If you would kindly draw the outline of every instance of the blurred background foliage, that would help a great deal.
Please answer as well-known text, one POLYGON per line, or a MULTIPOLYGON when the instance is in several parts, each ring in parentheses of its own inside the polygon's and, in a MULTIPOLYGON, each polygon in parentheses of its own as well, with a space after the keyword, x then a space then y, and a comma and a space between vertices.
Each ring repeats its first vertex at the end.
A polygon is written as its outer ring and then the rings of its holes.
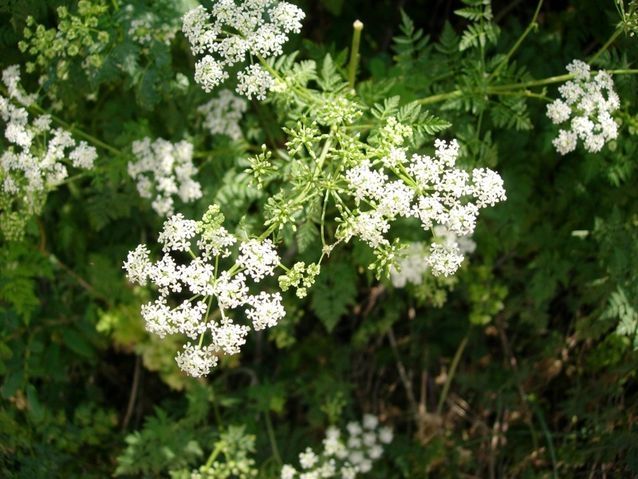
MULTIPOLYGON (((235 425, 252 434, 260 478, 276 477, 277 455, 289 463, 305 446, 318 442, 326 424, 372 412, 395 429, 395 440, 371 478, 521 477, 635 477, 638 473, 638 392, 635 379, 638 355, 638 197, 636 164, 638 144, 637 81, 631 77, 616 78, 617 90, 630 107, 623 110, 620 139, 597 156, 579 152, 560 158, 550 145, 555 129, 545 117, 545 104, 469 97, 430 106, 435 113, 454 124, 473 164, 495 167, 504 177, 509 201, 488 212, 474 236, 478 248, 456 279, 444 282, 431 278, 418 288, 399 290, 378 282, 366 271, 366 251, 355 248, 332 257, 306 302, 289 299, 287 321, 270 332, 253 335, 241 356, 230 358, 203 384, 179 374, 171 358, 178 345, 152 338, 144 331, 138 308, 146 294, 127 285, 120 266, 128 250, 156 234, 161 222, 138 198, 126 176, 127 146, 142 135, 179 139, 198 121, 194 112, 207 96, 191 82, 193 64, 181 34, 168 46, 159 41, 142 50, 121 37, 112 49, 102 49, 97 35, 84 46, 96 55, 96 68, 87 74, 72 61, 62 71, 55 55, 42 61, 18 48, 28 16, 50 29, 60 22, 55 9, 63 4, 74 13, 82 3, 101 29, 115 35, 120 2, 102 1, 3 0, 0 4, 0 55, 2 66, 35 62, 34 69, 50 68, 51 85, 43 85, 43 94, 62 102, 62 116, 110 145, 108 171, 52 193, 40 218, 30 223, 25 242, 0 244, 0 476, 15 478, 56 477, 175 477, 203 462, 216 442, 230 441, 228 428, 235 425)), ((452 13, 462 5, 454 0, 323 0, 297 2, 308 13, 303 34, 296 42, 304 57, 345 56, 355 18, 364 21, 360 94, 384 91, 409 100, 453 89, 464 78, 472 78, 472 63, 458 63, 458 35, 468 22, 452 13)), ((516 54, 517 64, 537 78, 560 74, 571 59, 589 57, 606 41, 619 21, 614 2, 597 0, 547 1, 538 18, 539 25, 516 54)), ((199 170, 205 198, 183 212, 194 218, 213 200, 219 203, 230 221, 236 222, 264 196, 249 185, 238 159, 245 155, 246 145, 196 137, 197 149, 213 152, 199 170)), ((497 49, 505 52, 527 26, 537 2, 497 0, 492 5, 500 32, 497 49)), ((244 122, 250 142, 283 142, 283 136, 267 105, 254 105, 244 122)), ((621 35, 612 50, 599 58, 598 67, 636 65, 636 40, 621 35)), ((192 1, 131 1, 131 5, 154 12, 159 24, 177 21, 192 1)))

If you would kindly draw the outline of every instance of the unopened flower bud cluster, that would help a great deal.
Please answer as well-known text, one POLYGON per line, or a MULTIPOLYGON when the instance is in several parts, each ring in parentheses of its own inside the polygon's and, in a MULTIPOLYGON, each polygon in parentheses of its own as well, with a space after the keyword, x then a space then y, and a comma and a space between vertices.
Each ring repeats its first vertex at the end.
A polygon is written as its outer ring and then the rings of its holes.
MULTIPOLYGON (((237 64, 242 64, 246 59, 265 58, 281 55, 289 34, 301 32, 301 22, 305 15, 298 7, 285 1, 269 0, 219 0, 213 3, 210 11, 200 6, 189 11, 183 18, 183 31, 190 44, 193 54, 200 57, 195 66, 195 79, 207 93, 226 80, 229 76, 228 69, 237 64)), ((253 63, 243 68, 237 75, 238 81, 237 92, 250 99, 255 98, 263 100, 274 84, 274 79, 262 66, 253 63)))
POLYGON ((224 89, 219 92, 217 96, 206 103, 198 107, 197 111, 204 117, 203 122, 203 127, 207 129, 212 135, 225 135, 234 140, 240 140, 242 137, 242 131, 240 126, 240 122, 247 109, 247 102, 242 98, 235 96, 230 90, 224 89))
MULTIPOLYGON (((389 246, 388 234, 392 222, 400 218, 414 218, 419 220, 424 230, 431 231, 438 225, 460 237, 471 235, 475 228, 479 210, 505 200, 506 196, 502 180, 498 173, 486 168, 478 168, 468 172, 454 166, 460 151, 458 141, 435 140, 435 156, 414 154, 410 158, 402 148, 392 147, 385 156, 378 160, 365 159, 346 172, 346 178, 358 209, 344 216, 344 226, 340 233, 346 240, 356 236, 377 251, 389 246)), ((463 254, 456 242, 442 242, 432 241, 426 263, 434 275, 451 275, 457 270, 463 259, 463 254)), ((394 141, 400 142, 407 132, 399 131, 394 141)))
POLYGON ((371 471, 375 462, 383 455, 384 446, 392 442, 393 436, 392 430, 387 427, 380 427, 378 418, 374 415, 366 414, 361 423, 357 422, 348 423, 344 433, 334 426, 329 428, 323 441, 323 450, 318 453, 309 448, 299 455, 299 470, 291 465, 284 465, 281 471, 280 479, 318 479, 327 478, 354 479, 360 475, 371 471))
POLYGON ((47 193, 52 190, 67 178, 69 166, 81 169, 91 169, 97 156, 95 148, 82 141, 76 142, 68 131, 51 126, 51 117, 47 115, 38 116, 31 118, 27 109, 35 100, 35 96, 26 94, 20 83, 20 68, 16 65, 6 68, 2 73, 2 81, 9 96, 0 95, 0 116, 3 127, 3 136, 7 143, 0 157, 0 194, 1 200, 0 216, 5 236, 19 238, 26 216, 39 213, 47 193))
POLYGON ((130 252, 124 266, 130 281, 143 285, 150 281, 159 291, 159 298, 142 306, 141 313, 148 331, 162 337, 175 334, 184 335, 190 340, 176 358, 178 366, 189 375, 199 377, 207 375, 216 364, 220 354, 234 355, 239 352, 251 327, 235 322, 228 312, 242 308, 253 329, 260 330, 276 325, 285 315, 280 292, 250 294, 250 283, 255 284, 272 275, 279 264, 279 257, 271 240, 250 239, 240 242, 222 226, 223 216, 214 204, 200 221, 187 220, 180 213, 167 219, 158 238, 164 254, 160 260, 152 262, 147 246, 141 245, 130 252), (239 251, 235 265, 227 269, 221 269, 220 262, 231 255, 231 249, 237 242, 239 251), (211 314, 214 309, 220 311, 216 320, 211 314), (179 298, 173 306, 171 294, 179 298))
MULTIPOLYGON (((412 242, 401 253, 401 255, 397 263, 390 268, 390 278, 392 285, 396 288, 404 288, 408 284, 421 285, 425 274, 430 270, 429 261, 430 252, 427 244, 423 242, 412 242)), ((434 242, 441 244, 446 248, 458 249, 461 256, 472 253, 476 247, 475 242, 468 236, 459 236, 454 233, 443 226, 437 225, 432 228, 434 242)))
POLYGON ((568 81, 559 87, 561 98, 555 100, 547 106, 547 116, 555 124, 567 124, 559 132, 553 143, 558 153, 564 155, 575 150, 579 140, 583 143, 584 149, 591 153, 599 152, 606 143, 617 138, 618 134, 618 126, 611 114, 620 107, 620 100, 614 88, 613 80, 607 72, 599 71, 593 75, 588 64, 579 60, 573 60, 566 68, 568 72, 574 76, 574 80, 568 81))
POLYGON ((174 144, 162 138, 151 141, 148 137, 132 143, 132 151, 136 159, 128 163, 128 173, 137 182, 137 190, 141 197, 152 200, 152 208, 161 216, 170 216, 174 210, 174 197, 178 197, 182 202, 187 203, 197 200, 202 196, 201 185, 194 178, 197 172, 192 160, 193 152, 193 145, 185 140, 174 144))

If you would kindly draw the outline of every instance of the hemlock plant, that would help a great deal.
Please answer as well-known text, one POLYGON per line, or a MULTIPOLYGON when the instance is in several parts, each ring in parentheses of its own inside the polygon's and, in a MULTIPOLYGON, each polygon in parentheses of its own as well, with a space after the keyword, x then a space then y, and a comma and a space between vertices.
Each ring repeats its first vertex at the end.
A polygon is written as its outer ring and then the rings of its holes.
MULTIPOLYGON (((349 422, 344 431, 335 425, 347 416, 340 391, 318 408, 329 420, 320 447, 297 448, 299 467, 282 459, 269 414, 281 411, 277 391, 258 412, 264 419, 273 462, 258 466, 253 417, 244 424, 222 424, 216 392, 203 386, 210 376, 243 373, 258 387, 254 372, 237 367, 243 348, 256 340, 260 356, 264 331, 282 349, 296 347, 295 329, 309 308, 332 335, 344 314, 379 315, 358 330, 352 343, 388 339, 419 442, 429 444, 428 427, 444 429, 442 411, 468 337, 462 339, 447 373, 441 373, 443 387, 435 413, 428 413, 425 398, 417 405, 413 379, 400 360, 392 326, 404 308, 413 320, 416 307, 443 308, 458 281, 466 281, 471 323, 479 326, 502 320, 508 288, 494 276, 511 251, 494 260, 496 245, 483 251, 474 234, 502 208, 528 208, 520 191, 513 191, 497 160, 498 132, 544 132, 544 145, 528 144, 560 159, 584 152, 599 155, 619 150, 623 137, 636 136, 638 125, 631 103, 618 92, 636 74, 631 57, 611 48, 623 34, 631 40, 638 22, 638 3, 614 0, 620 19, 611 37, 598 50, 567 61, 566 72, 538 78, 515 58, 538 29, 544 0, 539 0, 530 22, 517 38, 503 41, 489 0, 464 0, 455 13, 466 23, 460 36, 446 22, 435 44, 402 11, 401 36, 394 37, 394 59, 367 80, 360 71, 363 22, 354 22, 351 48, 313 46, 293 51, 307 15, 300 6, 277 0, 229 0, 164 2, 81 0, 75 8, 57 8, 58 25, 50 29, 27 17, 19 47, 25 58, 23 64, 3 65, 0 104, 2 153, 0 157, 0 226, 4 272, 0 298, 26 319, 37 303, 34 284, 48 270, 26 260, 30 241, 50 266, 67 272, 92 299, 83 319, 112 337, 116 346, 133 350, 173 388, 192 388, 186 418, 170 420, 160 407, 117 458, 117 474, 183 478, 280 477, 284 479, 387 477, 388 466, 377 466, 395 448, 392 413, 364 414, 362 422, 349 422), (130 284, 125 286, 120 268, 103 266, 117 293, 95 287, 48 251, 86 221, 98 232, 111 222, 130 221, 130 207, 143 211, 145 226, 117 233, 127 241, 88 257, 92 265, 121 264, 130 284), (127 111, 125 123, 103 127, 76 119, 93 108, 109 110, 118 93, 134 97, 142 109, 127 111), (159 129, 151 120, 153 109, 171 99, 172 122, 159 129), (378 306, 377 296, 404 289, 407 303, 378 306), (357 297, 360 277, 373 285, 366 302, 357 297), (205 428, 208 404, 214 404, 215 435, 205 428), (66 226, 52 239, 45 236, 57 218, 66 226), (183 63, 174 52, 186 48, 193 57, 183 63), (484 254, 483 264, 472 265, 473 256, 484 254), (530 113, 538 101, 544 116, 530 113)), ((615 321, 604 341, 635 342, 636 308, 624 290, 633 290, 632 275, 613 257, 604 277, 587 279, 592 289, 603 284, 608 304, 598 317, 615 321)), ((25 366, 2 394, 29 411, 37 411, 38 394, 25 366)), ((614 254, 599 232, 636 225, 635 213, 625 223, 610 216, 588 231, 575 230, 573 236, 600 242, 609 256, 614 254)), ((87 342, 71 327, 52 337, 88 358, 97 339, 87 342)), ((526 422, 531 423, 539 405, 518 385, 526 422)), ((622 184, 632 168, 620 163, 609 167, 611 181, 622 184)), ((392 474, 413 478, 414 467, 397 458, 392 474)), ((495 334, 511 356, 505 329, 500 322, 495 334)), ((559 269, 560 259, 553 257, 532 268, 559 269)), ((555 478, 558 466, 551 438, 547 439, 555 478)), ((539 152, 527 150, 514 160, 520 165, 539 152)), ((530 285, 543 303, 543 280, 530 285)), ((126 428, 133 412, 131 405, 123 422, 126 428)))

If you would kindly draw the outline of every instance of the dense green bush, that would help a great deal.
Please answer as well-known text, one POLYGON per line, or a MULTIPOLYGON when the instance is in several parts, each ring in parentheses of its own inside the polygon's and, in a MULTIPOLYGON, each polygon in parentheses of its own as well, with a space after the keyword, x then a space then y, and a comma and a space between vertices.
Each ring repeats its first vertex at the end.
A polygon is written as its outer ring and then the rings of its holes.
POLYGON ((0 3, 0 126, 0 476, 16 478, 61 477, 283 478, 638 477, 638 406, 635 373, 638 362, 638 114, 636 103, 638 0, 531 2, 486 0, 306 1, 238 0, 191 0, 11 0, 0 3), (220 30, 206 33, 205 15, 220 30), (248 17, 264 4, 268 14, 248 17))

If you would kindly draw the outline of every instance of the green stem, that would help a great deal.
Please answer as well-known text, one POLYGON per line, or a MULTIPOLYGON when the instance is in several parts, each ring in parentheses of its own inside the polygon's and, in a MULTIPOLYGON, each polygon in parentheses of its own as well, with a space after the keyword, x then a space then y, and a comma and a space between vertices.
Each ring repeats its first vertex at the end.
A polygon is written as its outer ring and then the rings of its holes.
POLYGON ((217 397, 214 389, 212 385, 210 385, 211 391, 213 395, 213 397, 212 402, 215 419, 218 429, 221 431, 223 424, 220 412, 218 403, 217 402, 217 397))
POLYGON ((551 432, 550 432, 541 410, 538 404, 534 401, 528 401, 532 408, 540 424, 546 439, 549 452, 552 463, 552 475, 554 479, 558 479, 558 474, 557 459, 551 432))
POLYGON ((501 92, 491 93, 496 96, 520 96, 532 98, 548 102, 554 101, 552 99, 546 96, 541 94, 535 93, 525 90, 521 91, 501 92))
POLYGON ((510 90, 525 89, 533 87, 543 86, 552 84, 557 83, 561 83, 573 79, 575 75, 569 74, 562 74, 564 75, 553 76, 538 80, 530 80, 530 81, 513 84, 497 85, 488 88, 488 91, 492 92, 497 93, 502 90, 510 90))
MULTIPOLYGON (((498 85, 489 87, 481 92, 490 95, 506 95, 514 93, 517 90, 522 90, 530 88, 565 82, 574 78, 573 74, 563 74, 542 79, 512 84, 498 85)), ((435 103, 463 96, 464 93, 471 93, 471 90, 463 91, 458 89, 449 92, 433 95, 417 100, 417 103, 423 105, 435 103)), ((638 69, 618 69, 614 70, 604 70, 611 75, 631 75, 638 74, 638 69)))
POLYGON ((536 21, 538 17, 544 0, 539 0, 531 21, 525 30, 516 42, 512 47, 507 53, 503 59, 498 65, 496 69, 489 75, 488 80, 494 77, 508 62, 521 45, 525 39, 537 25, 536 21))
POLYGON ((320 225, 322 245, 325 249, 326 244, 325 235, 325 219, 328 201, 330 194, 330 189, 326 189, 326 190, 323 203, 321 221, 321 225, 320 225))
POLYGON ((435 103, 448 100, 462 96, 463 92, 460 90, 455 90, 450 92, 432 95, 428 97, 417 100, 417 103, 423 105, 435 103))
POLYGON ((314 174, 314 178, 317 178, 321 172, 326 158, 329 151, 332 146, 332 131, 331 131, 322 148, 319 158, 318 158, 314 174))
POLYGON ((355 88, 356 76, 357 69, 360 57, 359 51, 360 49, 360 45, 361 33, 364 25, 361 21, 357 20, 353 24, 353 30, 352 44, 350 53, 350 57, 348 69, 348 80, 350 88, 353 89, 355 88))
POLYGON ((461 342, 458 347, 454 357, 452 361, 448 375, 441 394, 437 408, 437 415, 440 415, 442 413, 449 390, 457 368, 463 353, 468 341, 468 335, 466 335, 461 342))
POLYGON ((221 451, 222 447, 219 443, 211 453, 204 467, 209 468, 212 464, 221 451))
POLYGON ((283 464, 278 448, 270 415, 268 411, 264 413, 267 429, 268 435, 273 455, 278 464, 283 464))
POLYGON ((52 120, 67 130, 95 145, 116 155, 122 155, 121 151, 84 131, 47 112, 43 108, 36 104, 33 104, 28 108, 40 114, 48 114, 52 120))
POLYGON ((599 57, 601 55, 610 47, 621 34, 622 30, 618 28, 614 32, 602 47, 589 59, 588 64, 593 64, 599 57))

